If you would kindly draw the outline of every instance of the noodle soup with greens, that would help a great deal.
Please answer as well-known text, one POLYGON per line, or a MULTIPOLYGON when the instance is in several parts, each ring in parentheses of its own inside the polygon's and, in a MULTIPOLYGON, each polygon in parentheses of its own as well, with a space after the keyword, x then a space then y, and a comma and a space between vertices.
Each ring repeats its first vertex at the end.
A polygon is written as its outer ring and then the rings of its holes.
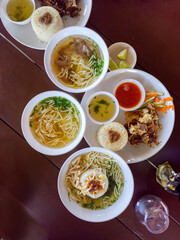
POLYGON ((61 97, 48 97, 39 102, 33 109, 30 115, 29 120, 29 125, 32 133, 36 140, 47 147, 54 148, 64 147, 73 141, 77 136, 79 131, 80 125, 80 121, 79 112, 76 106, 72 102, 65 98, 61 97))
POLYGON ((81 155, 72 160, 68 170, 65 177, 66 186, 68 191, 69 200, 73 200, 82 206, 82 207, 94 210, 99 209, 103 209, 111 205, 117 201, 123 189, 124 183, 124 177, 121 169, 116 160, 112 158, 109 154, 105 154, 100 152, 91 151, 83 155, 81 155))
POLYGON ((70 36, 63 40, 58 43, 55 47, 52 53, 51 58, 51 64, 52 70, 57 79, 63 84, 68 87, 75 88, 83 88, 88 86, 95 82, 98 77, 102 72, 104 64, 100 50, 98 46, 92 39, 79 36, 70 36))

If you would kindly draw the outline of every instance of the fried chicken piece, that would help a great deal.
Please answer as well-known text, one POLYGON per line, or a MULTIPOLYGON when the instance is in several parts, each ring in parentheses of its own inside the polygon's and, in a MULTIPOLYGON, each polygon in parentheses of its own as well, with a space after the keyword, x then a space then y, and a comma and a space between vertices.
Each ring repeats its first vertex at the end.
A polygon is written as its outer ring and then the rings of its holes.
POLYGON ((79 8, 78 7, 78 1, 76 0, 38 0, 41 6, 50 6, 56 9, 59 13, 61 17, 65 15, 71 15, 69 16, 74 17, 78 16, 81 9, 79 8))
POLYGON ((127 123, 125 126, 128 132, 128 138, 131 144, 131 145, 135 146, 141 143, 143 143, 151 147, 152 147, 159 144, 158 139, 158 132, 163 127, 159 123, 158 115, 155 107, 154 104, 147 104, 149 105, 145 108, 134 111, 126 112, 125 115, 127 123))

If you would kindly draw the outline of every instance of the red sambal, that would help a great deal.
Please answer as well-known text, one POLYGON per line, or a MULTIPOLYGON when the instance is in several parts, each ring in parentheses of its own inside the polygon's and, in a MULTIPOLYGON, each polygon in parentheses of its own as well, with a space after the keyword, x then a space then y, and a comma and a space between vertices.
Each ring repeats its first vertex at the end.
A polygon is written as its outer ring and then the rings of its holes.
POLYGON ((142 94, 140 88, 135 84, 131 82, 127 82, 119 85, 116 89, 115 93, 115 97, 116 97, 118 101, 120 106, 124 108, 132 108, 138 105, 141 100, 142 96, 142 94))

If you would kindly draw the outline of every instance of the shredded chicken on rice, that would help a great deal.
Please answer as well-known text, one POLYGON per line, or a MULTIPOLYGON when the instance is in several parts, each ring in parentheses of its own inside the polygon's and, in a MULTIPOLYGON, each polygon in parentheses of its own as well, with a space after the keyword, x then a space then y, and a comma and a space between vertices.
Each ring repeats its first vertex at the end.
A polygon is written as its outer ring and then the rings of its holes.
POLYGON ((159 125, 159 120, 157 111, 154 105, 155 104, 148 104, 146 108, 141 109, 134 111, 124 113, 127 121, 127 125, 126 123, 125 126, 128 132, 128 138, 131 144, 131 145, 135 146, 141 143, 143 143, 151 147, 152 147, 159 144, 158 139, 158 132, 162 127, 160 123, 159 125))

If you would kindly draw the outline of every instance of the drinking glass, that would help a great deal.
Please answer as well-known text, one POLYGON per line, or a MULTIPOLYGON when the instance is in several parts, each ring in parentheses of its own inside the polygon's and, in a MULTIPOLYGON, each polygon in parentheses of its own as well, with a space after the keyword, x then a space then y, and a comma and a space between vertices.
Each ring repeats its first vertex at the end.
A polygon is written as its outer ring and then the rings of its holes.
POLYGON ((169 224, 169 216, 168 218, 169 213, 167 205, 159 198, 153 195, 145 195, 137 201, 135 208, 136 215, 138 220, 144 225, 146 226, 146 227, 151 233, 156 234, 162 233, 168 228, 169 224))

